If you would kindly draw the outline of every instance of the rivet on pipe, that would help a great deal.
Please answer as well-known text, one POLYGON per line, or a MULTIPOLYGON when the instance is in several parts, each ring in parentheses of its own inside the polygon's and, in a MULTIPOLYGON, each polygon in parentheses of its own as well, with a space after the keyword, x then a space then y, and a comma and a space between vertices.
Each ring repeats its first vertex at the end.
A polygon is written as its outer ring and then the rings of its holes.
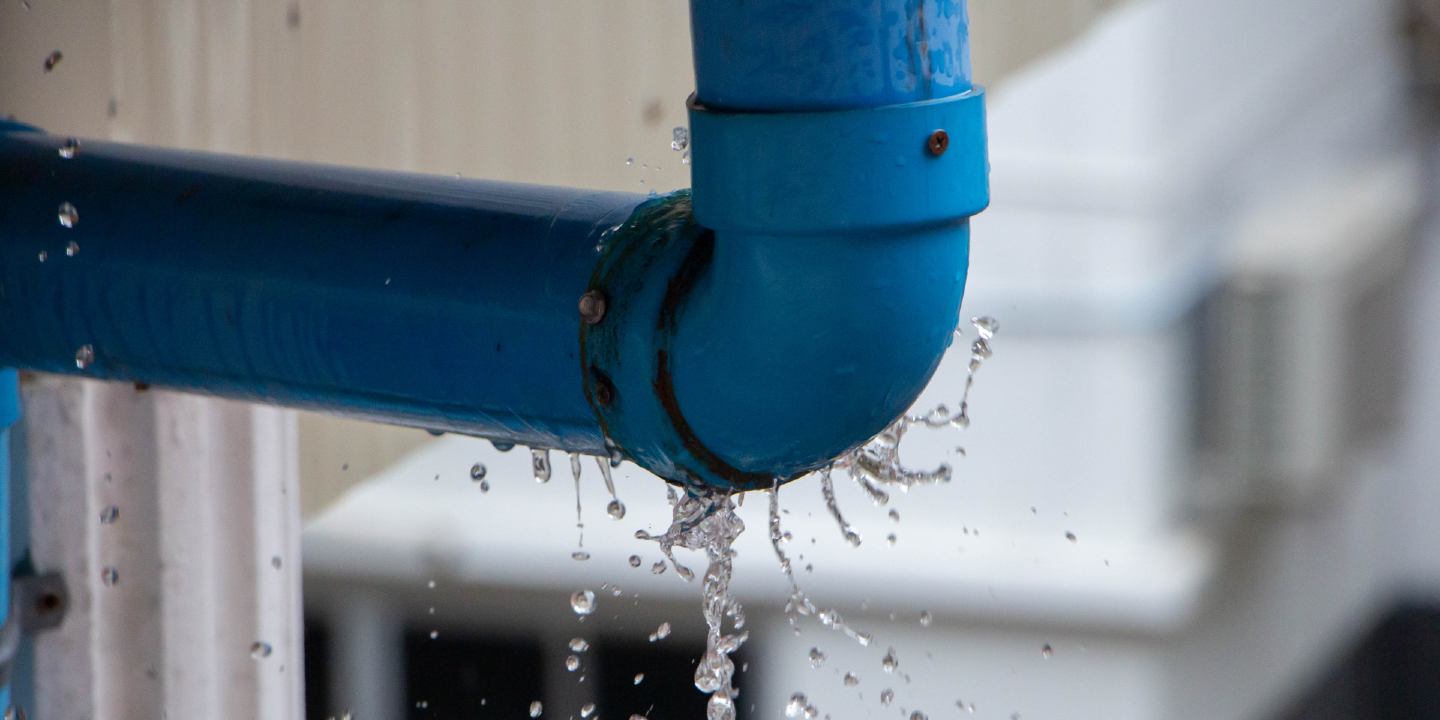
POLYGON ((927 146, 931 154, 937 157, 945 153, 948 148, 949 141, 948 134, 944 129, 933 131, 927 141, 927 146))
POLYGON ((597 290, 591 290, 581 296, 578 303, 579 312, 583 320, 590 325, 598 324, 603 320, 607 307, 604 294, 597 290))

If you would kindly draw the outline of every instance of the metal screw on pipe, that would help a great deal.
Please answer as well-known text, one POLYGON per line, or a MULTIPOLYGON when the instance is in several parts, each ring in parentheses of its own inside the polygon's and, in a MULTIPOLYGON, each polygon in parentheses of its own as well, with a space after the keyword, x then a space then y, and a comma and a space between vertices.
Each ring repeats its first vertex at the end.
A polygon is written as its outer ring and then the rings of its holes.
POLYGON ((594 396, 597 403, 603 407, 608 407, 613 404, 615 397, 615 392, 613 387, 607 379, 597 374, 595 378, 594 387, 594 396))
POLYGON ((949 142, 948 133, 942 129, 933 132, 929 137, 927 141, 927 146, 929 151, 932 155, 937 157, 945 153, 948 148, 949 142))
POLYGON ((597 290, 591 290, 581 296, 578 303, 579 312, 582 318, 587 324, 594 325, 600 323, 605 315, 607 306, 604 294, 597 290))

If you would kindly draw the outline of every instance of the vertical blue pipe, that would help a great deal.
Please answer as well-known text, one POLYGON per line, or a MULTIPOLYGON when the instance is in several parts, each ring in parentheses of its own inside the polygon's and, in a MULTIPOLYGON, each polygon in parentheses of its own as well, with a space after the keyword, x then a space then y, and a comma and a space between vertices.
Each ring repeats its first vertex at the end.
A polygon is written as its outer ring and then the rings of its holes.
POLYGON ((950 97, 972 89, 966 0, 692 0, 691 13, 698 100, 711 109, 762 111, 795 111, 847 109, 909 103, 950 97))
MULTIPOLYGON (((0 559, 5 563, 3 577, 0 577, 0 606, 7 614, 10 607, 10 531, 11 527, 10 482, 11 477, 10 456, 10 427, 19 419, 20 409, 17 370, 4 368, 0 373, 0 559)), ((0 708, 9 708, 11 704, 11 689, 8 684, 0 688, 0 708)))

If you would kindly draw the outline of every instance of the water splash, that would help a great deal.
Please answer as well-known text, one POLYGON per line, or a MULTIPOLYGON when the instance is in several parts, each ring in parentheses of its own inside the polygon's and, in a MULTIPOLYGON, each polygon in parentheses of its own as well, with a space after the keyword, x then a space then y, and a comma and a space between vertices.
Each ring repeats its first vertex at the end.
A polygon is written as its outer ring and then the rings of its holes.
POLYGON ((792 626, 798 630, 798 616, 814 616, 825 626, 841 631, 864 646, 868 646, 872 639, 869 634, 858 632, 846 624, 838 612, 832 609, 820 610, 806 597, 795 579, 792 564, 779 544, 787 537, 781 529, 778 499, 779 481, 777 477, 769 490, 769 525, 771 543, 782 569, 790 583, 792 590, 785 606, 785 611, 792 626))
MULTIPOLYGON (((581 490, 581 462, 579 453, 569 453, 569 460, 575 487, 576 526, 578 533, 578 550, 572 553, 572 559, 582 561, 590 559, 590 554, 583 549, 584 527, 582 515, 581 490)), ((548 455, 546 461, 548 475, 548 455)))
POLYGON ((657 541, 662 552, 685 580, 693 580, 693 573, 675 560, 673 547, 704 551, 709 561, 703 583, 703 612, 708 629, 706 651, 695 671, 694 680, 696 688, 711 695, 707 707, 707 720, 734 720, 736 714, 735 699, 739 692, 733 685, 734 664, 729 656, 748 639, 748 633, 726 634, 723 625, 725 616, 733 617, 733 628, 738 631, 744 624, 743 610, 729 589, 735 554, 732 544, 744 529, 744 524, 734 512, 735 507, 729 490, 687 487, 682 497, 674 504, 672 525, 663 536, 653 536, 643 530, 637 531, 636 538, 657 541))
MULTIPOLYGON (((869 442, 837 460, 833 467, 847 469, 849 473, 877 506, 887 505, 889 497, 881 486, 897 487, 903 492, 914 486, 950 482, 954 470, 946 463, 933 470, 923 471, 906 469, 900 461, 899 447, 906 433, 912 426, 921 425, 930 428, 939 428, 949 425, 963 429, 969 427, 968 400, 976 372, 993 353, 990 343, 1000 326, 993 317, 984 316, 970 320, 979 335, 971 344, 965 384, 957 410, 952 413, 943 403, 923 415, 904 415, 869 442)), ((959 454, 964 455, 964 448, 956 448, 959 454)), ((955 333, 960 336, 962 331, 958 328, 955 333)))
POLYGON ((837 504, 831 476, 831 470, 827 467, 821 471, 821 490, 827 508, 839 527, 843 538, 853 546, 857 547, 861 545, 862 539, 859 533, 848 523, 844 519, 837 504))
POLYGON ((612 519, 619 520, 624 519, 626 512, 625 504, 619 499, 614 486, 613 476, 611 471, 613 466, 618 466, 618 462, 614 461, 614 454, 608 463, 606 458, 596 457, 596 463, 600 470, 607 490, 612 497, 611 502, 607 504, 607 513, 612 519))

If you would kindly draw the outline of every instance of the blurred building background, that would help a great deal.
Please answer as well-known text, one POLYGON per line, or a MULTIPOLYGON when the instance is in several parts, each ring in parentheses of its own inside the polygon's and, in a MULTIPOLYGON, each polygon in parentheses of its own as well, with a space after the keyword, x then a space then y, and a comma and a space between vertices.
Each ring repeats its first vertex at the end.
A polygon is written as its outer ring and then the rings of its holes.
MULTIPOLYGON (((995 315, 1003 327, 971 397, 973 427, 907 437, 911 462, 955 464, 954 483, 898 494, 882 509, 842 482, 839 503, 866 538, 858 550, 842 543, 811 478, 781 492, 791 552, 809 594, 877 638, 867 649, 807 619, 795 635, 781 612, 786 589, 764 537, 764 499, 747 501, 735 583, 748 612, 741 705, 750 717, 776 717, 797 691, 834 719, 924 712, 930 717, 1282 720, 1293 718, 1440 717, 1440 259, 1434 220, 1434 99, 1440 83, 1440 3, 1420 0, 970 0, 976 80, 989 85, 993 206, 976 220, 964 316, 995 315), (880 657, 893 647, 901 667, 886 674, 880 657)), ((0 7, 0 112, 60 134, 344 164, 642 192, 688 186, 688 168, 668 145, 692 87, 687 4, 681 0, 131 0, 4 0, 0 7), (58 48, 65 58, 49 73, 41 65, 58 48)), ((626 517, 610 520, 598 470, 587 457, 580 489, 587 561, 577 562, 576 489, 560 453, 550 483, 535 484, 525 448, 501 452, 487 442, 302 414, 253 421, 295 427, 298 438, 256 430, 255 447, 297 447, 304 576, 304 694, 307 718, 518 718, 538 699, 546 718, 573 718, 590 701, 607 717, 697 717, 703 698, 689 682, 703 643, 698 586, 649 571, 659 553, 632 533, 669 524, 663 484, 627 465, 616 474, 626 517), (578 618, 568 597, 585 588, 598 594, 596 614, 578 618), (575 637, 590 643, 575 672, 564 665, 575 637), (470 478, 475 463, 485 466, 488 493, 470 478), (665 621, 671 637, 647 639, 665 621)), ((16 687, 20 702, 82 717, 127 717, 185 690, 174 680, 144 702, 87 675, 36 671, 67 651, 99 679, 107 657, 179 669, 192 639, 166 618, 151 648, 104 629, 165 602, 167 576, 158 572, 130 610, 77 602, 64 634, 37 637, 16 687)), ((957 401, 966 357, 948 357, 920 405, 957 401)), ((131 392, 39 377, 26 398, 131 392)), ((196 416, 237 412, 224 402, 160 397, 153 413, 184 401, 196 416)), ((45 508, 30 506, 36 563, 45 565, 45 508)), ((31 465, 49 456, 32 441, 47 436, 27 417, 31 465)), ((33 485, 64 474, 32 466, 33 485)), ((79 554, 109 552, 97 539, 79 554)))

